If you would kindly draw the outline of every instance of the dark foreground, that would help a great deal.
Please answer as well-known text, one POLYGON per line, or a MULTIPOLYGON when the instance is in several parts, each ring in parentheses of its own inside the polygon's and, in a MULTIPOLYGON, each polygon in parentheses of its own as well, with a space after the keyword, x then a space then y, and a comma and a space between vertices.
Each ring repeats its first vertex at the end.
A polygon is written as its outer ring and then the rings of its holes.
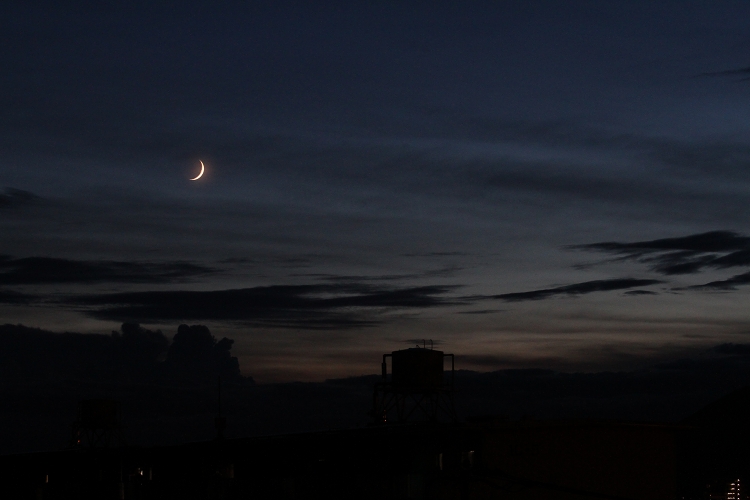
POLYGON ((461 424, 412 424, 262 438, 239 439, 150 448, 131 447, 79 450, 8 456, 0 458, 0 474, 6 499, 179 499, 296 498, 396 499, 407 498, 462 499, 505 498, 542 499, 673 499, 676 495, 675 435, 681 430, 672 426, 611 422, 507 420, 488 419, 461 424))

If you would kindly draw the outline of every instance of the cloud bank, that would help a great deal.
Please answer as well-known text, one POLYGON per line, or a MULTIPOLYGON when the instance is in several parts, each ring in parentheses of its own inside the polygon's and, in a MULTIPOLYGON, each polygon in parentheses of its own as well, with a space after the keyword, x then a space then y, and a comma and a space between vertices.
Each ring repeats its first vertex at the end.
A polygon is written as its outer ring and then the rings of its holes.
POLYGON ((364 284, 324 284, 320 285, 282 285, 212 291, 151 291, 78 296, 71 301, 76 305, 87 308, 86 313, 95 318, 120 321, 121 317, 129 321, 194 321, 223 320, 278 327, 291 327, 305 329, 339 329, 374 325, 380 322, 377 318, 362 311, 407 308, 412 309, 429 308, 456 303, 444 296, 454 288, 447 286, 429 286, 397 288, 376 287, 364 284))

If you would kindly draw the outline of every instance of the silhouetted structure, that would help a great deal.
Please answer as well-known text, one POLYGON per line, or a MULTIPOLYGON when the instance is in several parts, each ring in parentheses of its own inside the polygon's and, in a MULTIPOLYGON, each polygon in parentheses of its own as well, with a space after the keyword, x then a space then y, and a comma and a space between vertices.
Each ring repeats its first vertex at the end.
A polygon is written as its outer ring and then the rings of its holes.
POLYGON ((224 431, 226 428, 226 418, 222 414, 222 408, 221 393, 222 385, 221 378, 219 375, 218 379, 218 383, 217 387, 218 391, 217 414, 214 421, 217 434, 216 435, 216 440, 220 441, 224 439, 224 431))
POLYGON ((374 388, 372 413, 375 423, 397 422, 401 423, 414 420, 438 421, 444 419, 452 422, 457 420, 453 396, 454 368, 454 356, 437 350, 416 347, 384 354, 382 364, 382 379, 374 388), (451 360, 451 375, 446 379, 444 367, 444 361, 448 356, 451 360), (390 356, 392 362, 390 378, 387 369, 387 360, 390 356))
MULTIPOLYGON (((661 500, 675 498, 675 426, 626 422, 510 420, 492 416, 447 423, 436 422, 441 415, 455 420, 453 401, 453 356, 427 348, 399 350, 383 356, 383 381, 375 387, 375 410, 386 416, 391 411, 402 425, 381 425, 358 429, 242 439, 222 439, 223 421, 216 420, 217 440, 173 446, 122 447, 119 403, 107 400, 81 401, 74 429, 75 444, 81 449, 0 457, 0 483, 7 498, 110 500, 308 499, 449 500, 513 498, 528 500, 661 500), (445 374, 444 358, 451 357, 451 374, 445 374), (420 422, 408 422, 417 412, 427 419, 420 422), (392 357, 391 375, 387 370, 387 357, 392 357)), ((733 486, 736 500, 740 499, 738 481, 733 486)))
POLYGON ((118 447, 123 445, 120 405, 118 401, 101 399, 79 401, 77 409, 77 419, 72 425, 72 431, 71 446, 81 448, 101 448, 118 447))

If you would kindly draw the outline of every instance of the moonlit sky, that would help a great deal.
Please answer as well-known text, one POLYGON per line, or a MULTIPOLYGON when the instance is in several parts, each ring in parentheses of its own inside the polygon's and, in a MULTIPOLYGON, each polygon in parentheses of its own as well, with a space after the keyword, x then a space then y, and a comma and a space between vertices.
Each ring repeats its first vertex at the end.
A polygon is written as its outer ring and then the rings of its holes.
POLYGON ((230 336, 243 371, 261 382, 322 379, 378 372, 380 355, 428 339, 457 356, 458 367, 482 371, 524 366, 587 371, 631 369, 726 342, 745 343, 750 332, 750 119, 750 4, 741 1, 565 2, 523 0, 515 2, 167 2, 133 2, 113 7, 81 2, 4 2, 0 14, 0 151, 0 321, 54 330, 107 333, 129 320, 173 335, 180 323, 208 325, 215 337, 230 336), (207 175, 192 183, 201 159, 207 175))

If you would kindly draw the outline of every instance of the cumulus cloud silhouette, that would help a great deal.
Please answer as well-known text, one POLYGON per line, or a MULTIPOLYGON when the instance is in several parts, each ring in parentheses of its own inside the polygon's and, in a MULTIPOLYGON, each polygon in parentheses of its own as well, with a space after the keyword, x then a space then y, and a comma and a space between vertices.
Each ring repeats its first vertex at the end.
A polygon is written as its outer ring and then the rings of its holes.
POLYGON ((71 333, 56 333, 20 325, 0 325, 0 381, 45 382, 84 381, 89 382, 127 384, 184 382, 214 384, 218 375, 228 382, 253 381, 241 376, 237 359, 231 355, 232 340, 224 338, 217 342, 206 326, 181 325, 171 343, 160 330, 151 331, 135 323, 124 323, 119 330, 110 335, 71 333))
POLYGON ((236 381, 242 379, 237 357, 232 357, 230 351, 234 341, 225 337, 218 341, 211 334, 208 328, 202 325, 194 325, 190 326, 183 324, 178 327, 178 331, 168 349, 165 362, 165 367, 170 378, 181 381, 203 381, 219 376, 225 381, 236 381))
POLYGON ((145 380, 152 379, 158 375, 159 368, 169 346, 169 341, 160 330, 154 331, 146 329, 135 323, 123 323, 119 332, 112 332, 112 337, 116 347, 116 361, 118 369, 124 376, 134 380, 145 380))

